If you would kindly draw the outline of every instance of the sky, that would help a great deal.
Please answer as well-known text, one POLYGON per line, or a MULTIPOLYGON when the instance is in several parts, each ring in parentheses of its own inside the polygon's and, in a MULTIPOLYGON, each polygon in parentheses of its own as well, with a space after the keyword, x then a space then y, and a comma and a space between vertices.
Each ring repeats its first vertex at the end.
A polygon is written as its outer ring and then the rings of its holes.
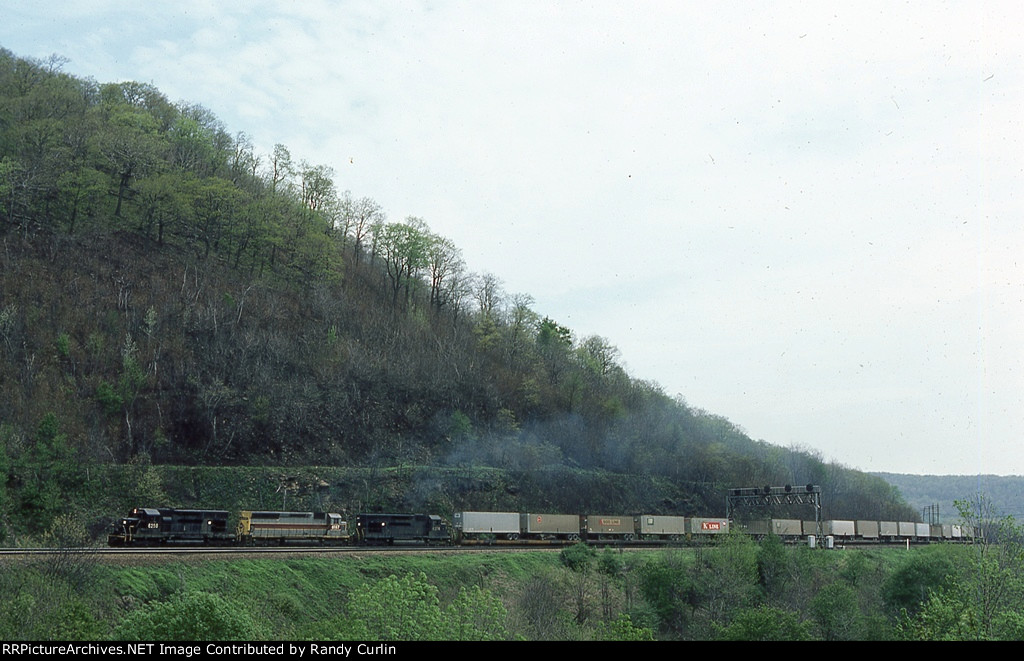
POLYGON ((337 188, 378 201, 393 222, 414 215, 461 248, 469 270, 497 275, 508 294, 529 294, 535 311, 571 328, 578 339, 598 334, 617 347, 625 370, 698 408, 728 418, 754 439, 817 451, 827 460, 862 470, 925 474, 1024 474, 1024 280, 1022 215, 1024 131, 1024 9, 1016 2, 740 2, 570 1, 159 1, 0 1, 0 45, 21 57, 65 56, 64 71, 103 83, 133 80, 153 84, 172 100, 204 105, 233 133, 246 132, 264 157, 280 142, 299 160, 334 168, 337 188))

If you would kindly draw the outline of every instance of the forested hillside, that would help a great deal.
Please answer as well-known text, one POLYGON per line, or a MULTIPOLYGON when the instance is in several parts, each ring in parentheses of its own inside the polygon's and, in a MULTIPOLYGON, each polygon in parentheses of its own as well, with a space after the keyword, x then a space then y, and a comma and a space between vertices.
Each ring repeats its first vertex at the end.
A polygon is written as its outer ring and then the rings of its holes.
POLYGON ((30 61, 0 49, 0 472, 5 478, 4 517, 16 524, 30 516, 52 517, 77 471, 94 464, 273 465, 485 465, 517 470, 562 466, 656 476, 692 490, 695 502, 720 504, 725 486, 822 483, 828 517, 909 518, 898 492, 884 481, 825 461, 811 450, 786 449, 753 439, 723 417, 699 410, 622 370, 616 348, 600 336, 583 337, 532 310, 530 294, 506 292, 498 275, 470 271, 457 247, 418 217, 392 221, 379 203, 346 190, 328 166, 308 163, 278 144, 271 154, 257 154, 248 135, 233 133, 202 105, 170 101, 154 86, 135 82, 99 83, 62 73, 62 60, 30 61))
POLYGON ((915 475, 888 473, 874 473, 898 489, 908 503, 919 511, 927 507, 938 509, 943 520, 954 521, 960 517, 954 501, 966 499, 976 494, 984 494, 999 513, 1012 516, 1018 520, 1024 519, 1024 476, 973 475, 915 475))

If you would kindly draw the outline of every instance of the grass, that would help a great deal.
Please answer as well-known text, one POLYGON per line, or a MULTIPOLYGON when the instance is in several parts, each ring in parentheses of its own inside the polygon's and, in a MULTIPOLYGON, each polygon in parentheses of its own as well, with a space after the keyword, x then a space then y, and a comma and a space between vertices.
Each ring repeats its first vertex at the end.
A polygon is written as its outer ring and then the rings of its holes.
POLYGON ((256 623, 262 636, 270 641, 323 636, 317 626, 338 617, 351 590, 391 575, 423 574, 437 587, 442 603, 451 600, 462 586, 478 585, 501 597, 510 597, 529 576, 558 565, 558 554, 546 552, 507 553, 374 555, 355 553, 328 557, 183 561, 126 566, 91 559, 86 569, 89 579, 70 587, 64 577, 52 575, 43 564, 0 566, 0 601, 19 605, 23 612, 0 611, 0 632, 5 640, 54 639, 53 621, 69 621, 60 630, 60 639, 83 640, 109 637, 122 617, 146 604, 170 601, 181 595, 198 592, 215 594, 245 613, 256 623))

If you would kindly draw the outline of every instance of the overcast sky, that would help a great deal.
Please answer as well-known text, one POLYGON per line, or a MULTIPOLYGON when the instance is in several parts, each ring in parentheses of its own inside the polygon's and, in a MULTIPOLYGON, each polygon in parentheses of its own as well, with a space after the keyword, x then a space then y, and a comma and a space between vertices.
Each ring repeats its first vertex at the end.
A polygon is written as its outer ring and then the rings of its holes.
POLYGON ((1024 235, 1021 210, 1024 97, 1024 10, 1019 2, 739 3, 598 1, 354 2, 0 1, 0 45, 23 57, 67 56, 66 72, 104 82, 133 80, 154 84, 172 100, 204 104, 233 132, 248 133, 263 155, 282 142, 296 158, 334 167, 338 188, 379 201, 394 222, 414 214, 461 247, 470 270, 494 272, 509 292, 533 295, 535 311, 570 327, 579 339, 597 333, 619 348, 626 370, 697 407, 728 418, 756 439, 817 449, 826 458, 858 469, 927 474, 1024 474, 1024 235))

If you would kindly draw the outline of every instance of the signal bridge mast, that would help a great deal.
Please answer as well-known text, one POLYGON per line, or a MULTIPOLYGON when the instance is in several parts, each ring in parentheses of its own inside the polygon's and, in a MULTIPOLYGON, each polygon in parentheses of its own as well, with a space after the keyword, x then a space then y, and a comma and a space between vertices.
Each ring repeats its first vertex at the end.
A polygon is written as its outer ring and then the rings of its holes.
POLYGON ((739 487, 729 489, 727 493, 727 519, 732 520, 736 511, 770 510, 774 506, 801 507, 813 507, 816 535, 815 540, 822 540, 824 536, 821 515, 821 489, 819 485, 808 484, 800 487, 789 485, 778 487, 769 486, 759 487, 739 487))

